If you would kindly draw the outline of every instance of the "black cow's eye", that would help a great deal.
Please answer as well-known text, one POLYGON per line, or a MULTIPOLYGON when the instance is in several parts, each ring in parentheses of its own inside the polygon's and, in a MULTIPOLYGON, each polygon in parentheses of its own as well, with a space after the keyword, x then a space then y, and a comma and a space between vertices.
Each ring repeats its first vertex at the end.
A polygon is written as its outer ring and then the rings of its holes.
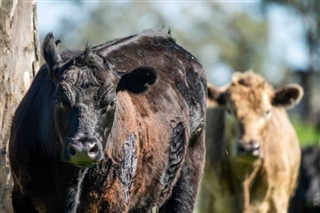
POLYGON ((105 113, 110 111, 114 109, 116 105, 115 102, 116 104, 115 100, 110 101, 110 100, 105 99, 103 100, 102 100, 100 104, 101 104, 102 110, 102 114, 106 114, 105 113))
POLYGON ((100 102, 100 107, 103 108, 107 108, 107 107, 109 104, 109 102, 107 98, 103 98, 100 102))
POLYGON ((112 100, 109 104, 107 108, 108 112, 109 111, 114 109, 116 104, 115 105, 115 100, 112 100))
POLYGON ((59 93, 55 98, 55 103, 57 107, 64 109, 70 107, 70 104, 69 99, 65 93, 59 93))
POLYGON ((55 100, 55 105, 61 108, 63 108, 63 105, 61 100, 60 97, 56 97, 55 100))

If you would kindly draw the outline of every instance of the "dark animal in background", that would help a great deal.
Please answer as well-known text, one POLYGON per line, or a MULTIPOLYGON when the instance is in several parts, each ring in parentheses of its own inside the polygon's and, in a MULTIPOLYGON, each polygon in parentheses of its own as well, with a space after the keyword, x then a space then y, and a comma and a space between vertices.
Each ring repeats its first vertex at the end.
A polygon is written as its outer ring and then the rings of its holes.
POLYGON ((260 76, 252 72, 234 73, 231 84, 222 88, 208 87, 208 103, 206 129, 206 137, 207 155, 202 190, 200 194, 200 212, 231 213, 245 212, 250 213, 256 212, 263 213, 283 213, 287 212, 289 199, 295 189, 300 161, 299 143, 294 129, 288 118, 285 109, 294 105, 299 102, 303 94, 302 88, 298 85, 288 85, 277 91, 260 76))
POLYGON ((302 148, 302 156, 300 169, 298 182, 298 186, 294 196, 290 203, 290 208, 289 213, 320 213, 320 146, 309 146, 302 148))
POLYGON ((40 69, 29 90, 14 115, 9 146, 9 156, 14 182, 12 197, 15 212, 147 212, 153 210, 160 212, 192 212, 196 197, 205 159, 204 133, 207 84, 203 68, 194 57, 175 42, 168 32, 161 30, 150 30, 139 34, 115 40, 81 51, 66 51, 59 53, 53 36, 50 32, 44 40, 42 48, 46 64, 40 69))

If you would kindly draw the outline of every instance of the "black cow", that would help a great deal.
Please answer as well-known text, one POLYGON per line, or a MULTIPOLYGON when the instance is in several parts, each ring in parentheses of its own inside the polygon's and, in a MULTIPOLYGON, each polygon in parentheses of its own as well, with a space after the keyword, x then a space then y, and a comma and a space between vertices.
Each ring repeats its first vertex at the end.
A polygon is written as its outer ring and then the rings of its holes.
POLYGON ((308 146, 303 148, 302 149, 302 157, 299 175, 298 184, 295 194, 290 203, 289 213, 319 213, 320 211, 320 146, 308 146))
POLYGON ((15 212, 147 212, 154 210, 161 212, 192 212, 197 194, 205 157, 204 132, 206 101, 206 80, 203 68, 191 54, 176 44, 168 32, 161 30, 149 30, 136 35, 114 40, 94 47, 88 47, 83 51, 66 51, 59 53, 53 36, 50 32, 44 40, 42 48, 46 64, 40 69, 29 90, 19 106, 13 118, 9 148, 9 156, 14 182, 12 198, 15 212))

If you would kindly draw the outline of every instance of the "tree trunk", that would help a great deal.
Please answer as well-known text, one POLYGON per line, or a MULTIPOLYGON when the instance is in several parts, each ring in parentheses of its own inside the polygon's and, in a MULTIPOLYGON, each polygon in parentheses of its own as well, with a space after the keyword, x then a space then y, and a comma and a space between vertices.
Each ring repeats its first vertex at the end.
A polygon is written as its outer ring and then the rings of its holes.
POLYGON ((28 89, 31 82, 34 77, 39 65, 39 53, 38 36, 36 20, 36 5, 35 0, 30 0, 26 1, 20 0, 0 0, 0 212, 12 212, 11 198, 12 180, 9 169, 7 154, 7 144, 9 140, 11 120, 17 106, 28 89))

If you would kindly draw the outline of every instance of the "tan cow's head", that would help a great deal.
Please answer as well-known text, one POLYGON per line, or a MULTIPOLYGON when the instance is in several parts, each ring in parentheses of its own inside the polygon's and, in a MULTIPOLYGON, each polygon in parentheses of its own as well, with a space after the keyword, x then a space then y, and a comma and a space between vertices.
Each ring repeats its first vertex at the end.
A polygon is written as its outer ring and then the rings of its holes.
POLYGON ((222 88, 216 88, 210 84, 208 87, 208 106, 215 107, 220 106, 224 107, 227 115, 226 138, 228 142, 232 142, 229 148, 234 156, 246 161, 251 161, 261 157, 262 153, 261 149, 266 127, 271 118, 275 108, 283 108, 287 109, 292 107, 300 101, 303 95, 303 89, 297 84, 288 85, 281 89, 276 91, 260 76, 250 71, 249 72, 241 73, 236 72, 233 77, 230 85, 222 88))

